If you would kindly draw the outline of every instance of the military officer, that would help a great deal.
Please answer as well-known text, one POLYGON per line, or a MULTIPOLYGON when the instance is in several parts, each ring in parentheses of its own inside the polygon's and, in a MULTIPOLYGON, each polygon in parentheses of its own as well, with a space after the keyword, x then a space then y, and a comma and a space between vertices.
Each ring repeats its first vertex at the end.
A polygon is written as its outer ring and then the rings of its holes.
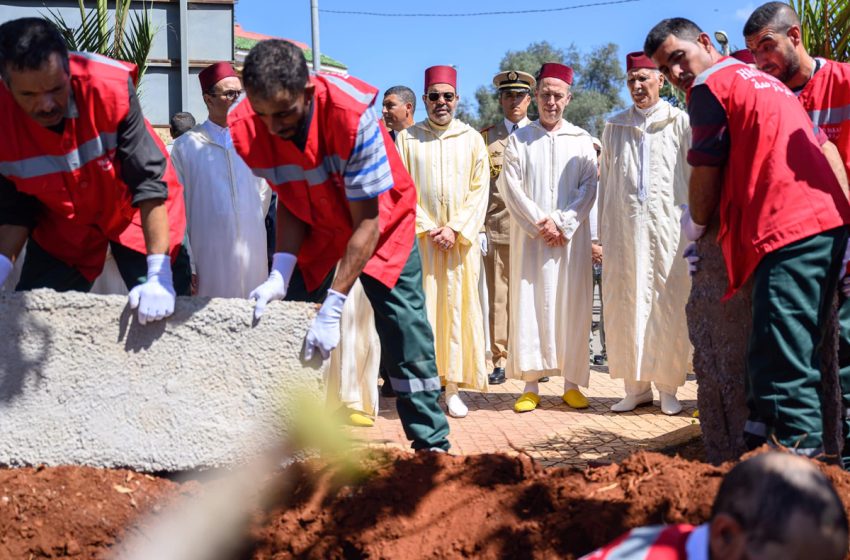
POLYGON ((510 216, 496 187, 496 181, 501 170, 503 153, 509 134, 530 122, 527 116, 532 91, 536 84, 534 77, 527 73, 515 70, 499 72, 492 80, 497 89, 504 116, 502 120, 481 131, 488 148, 490 172, 490 187, 489 200, 485 223, 485 232, 481 234, 481 241, 488 292, 489 323, 492 357, 494 368, 489 377, 489 384, 500 384, 505 382, 505 370, 508 342, 508 304, 510 216))

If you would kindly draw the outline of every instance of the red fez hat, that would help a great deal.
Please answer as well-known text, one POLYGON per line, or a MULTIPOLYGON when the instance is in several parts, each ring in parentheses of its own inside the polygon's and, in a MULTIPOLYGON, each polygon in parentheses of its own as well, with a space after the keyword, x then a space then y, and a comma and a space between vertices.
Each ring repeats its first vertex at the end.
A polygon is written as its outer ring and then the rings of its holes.
POLYGON ((561 80, 570 85, 572 84, 574 72, 571 67, 558 63, 544 63, 539 70, 537 78, 538 84, 545 78, 556 78, 561 80))
POLYGON ((450 66, 441 65, 427 68, 425 72, 425 91, 430 86, 434 84, 441 83, 449 84, 456 89, 457 77, 456 69, 450 66))
POLYGON ((643 68, 657 70, 656 66, 649 57, 647 57, 642 51, 638 51, 627 54, 626 59, 626 68, 627 72, 635 69, 639 69, 643 68))
POLYGON ((733 52, 730 56, 746 64, 756 64, 755 58, 751 52, 747 49, 744 49, 733 52))
POLYGON ((199 79, 202 91, 207 92, 218 82, 227 77, 239 77, 229 62, 217 62, 207 67, 199 73, 199 79))

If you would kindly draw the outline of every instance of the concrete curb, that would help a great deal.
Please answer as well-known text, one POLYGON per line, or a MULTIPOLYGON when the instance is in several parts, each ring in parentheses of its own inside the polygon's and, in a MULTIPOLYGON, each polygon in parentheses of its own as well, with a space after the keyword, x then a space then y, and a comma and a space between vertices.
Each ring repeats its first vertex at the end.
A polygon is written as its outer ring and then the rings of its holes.
POLYGON ((322 371, 301 366, 298 356, 304 336, 316 311, 312 304, 272 302, 260 322, 252 326, 252 303, 242 299, 178 298, 175 314, 165 321, 140 326, 123 296, 102 296, 41 290, 25 293, 0 292, 0 465, 73 464, 103 467, 128 467, 143 471, 172 471, 223 466, 244 460, 281 436, 289 414, 284 398, 306 388, 320 396, 322 371))

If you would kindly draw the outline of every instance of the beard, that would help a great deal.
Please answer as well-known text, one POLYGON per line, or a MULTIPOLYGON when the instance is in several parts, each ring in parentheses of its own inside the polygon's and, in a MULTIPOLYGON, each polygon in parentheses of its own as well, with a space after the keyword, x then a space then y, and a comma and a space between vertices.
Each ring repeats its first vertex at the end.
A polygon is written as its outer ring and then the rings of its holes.
POLYGON ((778 79, 784 83, 788 83, 800 70, 800 58, 794 49, 788 44, 784 49, 783 55, 786 62, 785 67, 780 72, 778 79))

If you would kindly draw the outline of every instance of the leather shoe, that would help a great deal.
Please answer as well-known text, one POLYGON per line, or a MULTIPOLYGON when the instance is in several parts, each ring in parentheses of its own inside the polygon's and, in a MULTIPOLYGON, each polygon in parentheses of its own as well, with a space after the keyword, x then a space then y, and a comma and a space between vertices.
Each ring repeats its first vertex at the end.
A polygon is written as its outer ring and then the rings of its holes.
POLYGON ((547 376, 543 376, 545 377, 540 377, 538 380, 539 383, 544 383, 549 381, 551 379, 547 376))
POLYGON ((653 397, 651 389, 642 393, 634 395, 628 395, 620 401, 611 406, 611 412, 626 412, 631 411, 638 407, 651 405, 653 401, 653 397))
POLYGON ((505 369, 500 367, 495 367, 488 377, 488 381, 490 385, 497 385, 502 384, 506 382, 505 369))

